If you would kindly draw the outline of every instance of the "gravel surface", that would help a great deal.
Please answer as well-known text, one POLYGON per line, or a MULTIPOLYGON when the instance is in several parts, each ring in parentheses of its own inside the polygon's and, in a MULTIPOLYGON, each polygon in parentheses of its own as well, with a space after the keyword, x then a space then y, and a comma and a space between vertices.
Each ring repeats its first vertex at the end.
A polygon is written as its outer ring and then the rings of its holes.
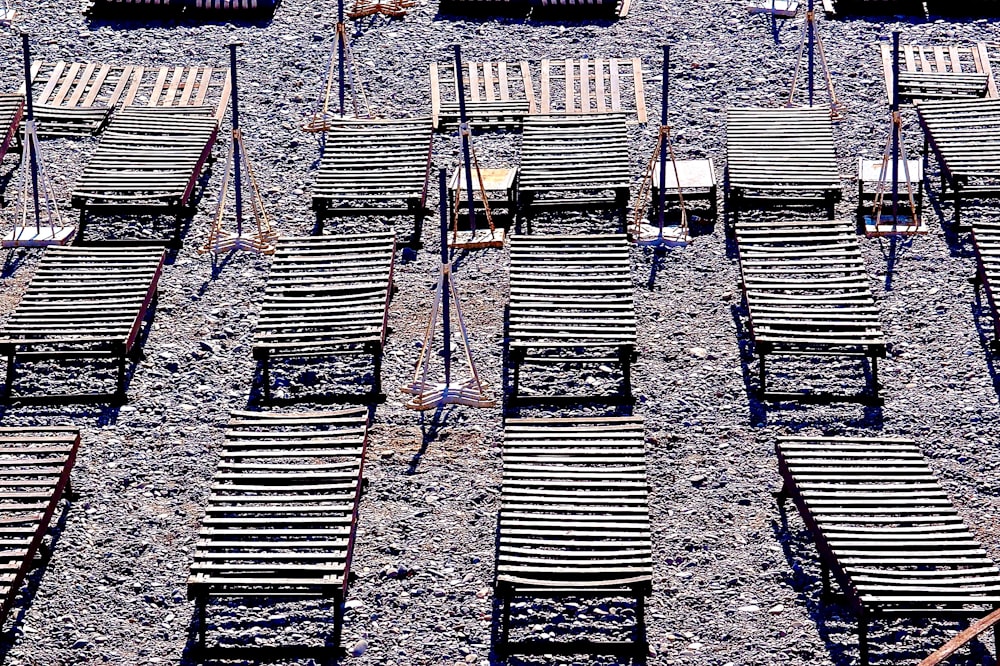
MULTIPOLYGON (((820 605, 817 557, 799 518, 791 514, 785 529, 769 492, 779 487, 772 441, 784 433, 880 433, 915 437, 988 553, 1000 560, 997 524, 1000 417, 994 364, 986 350, 990 324, 969 283, 975 264, 968 237, 940 224, 905 250, 888 289, 882 244, 865 239, 863 247, 891 351, 882 368, 885 407, 763 405, 750 398, 757 362, 745 355, 736 263, 720 222, 659 262, 652 287, 653 256, 633 249, 640 359, 634 370, 635 412, 646 420, 656 581, 647 616, 653 664, 757 665, 857 663, 854 620, 844 608, 820 605)), ((52 538, 58 542, 48 565, 37 571, 2 634, 6 665, 186 663, 194 625, 184 583, 228 410, 247 406, 255 370, 249 349, 268 261, 249 255, 235 256, 214 279, 210 259, 200 254, 221 170, 215 167, 183 248, 161 280, 161 299, 122 409, 12 407, 2 413, 2 425, 71 423, 83 429, 83 446, 73 476, 81 497, 66 508, 52 538)), ((488 664, 503 416, 500 410, 446 409, 437 420, 404 410, 399 389, 410 377, 435 281, 437 233, 429 222, 417 258, 399 262, 383 374, 388 400, 374 415, 344 640, 353 664, 488 664)), ((779 105, 787 94, 801 19, 780 23, 777 38, 767 17, 748 17, 745 1, 637 0, 625 21, 578 24, 438 18, 435 3, 420 0, 404 21, 362 20, 353 48, 375 110, 388 117, 429 113, 428 61, 448 59, 450 45, 461 41, 467 59, 639 55, 645 64, 648 108, 659 109, 659 44, 673 43, 672 119, 679 156, 724 158, 724 109, 730 105, 779 105)), ((316 142, 296 128, 320 91, 336 13, 329 2, 286 0, 271 21, 256 24, 91 22, 78 7, 50 0, 27 0, 22 7, 38 58, 144 64, 225 64, 227 41, 241 39, 243 128, 276 226, 285 234, 305 234, 311 229, 310 190, 318 163, 316 142)), ((911 42, 995 40, 996 23, 850 19, 821 23, 836 86, 849 114, 835 129, 845 196, 837 214, 850 218, 856 203, 855 159, 879 154, 889 126, 876 43, 898 27, 911 42)), ((500 393, 507 254, 497 250, 463 254, 457 269, 480 373, 500 393)), ((235 644, 320 641, 329 627, 330 610, 308 604, 212 605, 210 639, 235 644)), ((536 607, 516 632, 562 636, 588 626, 613 635, 628 625, 631 609, 612 603, 536 607)), ((958 629, 955 623, 896 622, 874 628, 872 651, 886 663, 913 663, 958 629)), ((97 140, 45 140, 47 167, 64 199, 97 140)), ((857 367, 775 365, 773 385, 850 385, 857 367)), ((0 291, 0 320, 11 311, 31 276, 38 253, 12 254, 0 291)), ((476 139, 483 165, 516 164, 519 136, 495 134, 476 139)), ((15 89, 21 67, 16 35, 0 34, 0 89, 15 89)), ((629 128, 635 184, 655 140, 655 125, 629 128)), ((290 367, 282 390, 306 393, 329 375, 290 367)), ((451 167, 459 151, 454 136, 435 137, 435 167, 451 167)), ((21 384, 81 382, 80 373, 41 369, 21 384)), ((552 372, 532 380, 573 389, 586 383, 587 373, 552 372)), ((538 231, 611 228, 603 222, 578 220, 537 226, 538 231)), ((379 219, 331 222, 335 232, 382 228, 379 219)), ((952 663, 994 663, 980 644, 952 663)), ((586 664, 614 662, 552 657, 523 663, 586 664)), ((920 130, 907 110, 908 146, 916 151, 920 130)), ((606 407, 587 405, 559 414, 612 413, 606 407)), ((612 386, 618 377, 595 372, 591 384, 612 386)), ((115 223, 102 223, 93 233, 116 233, 115 223)), ((6 160, 1 173, 8 178, 15 160, 6 160)))

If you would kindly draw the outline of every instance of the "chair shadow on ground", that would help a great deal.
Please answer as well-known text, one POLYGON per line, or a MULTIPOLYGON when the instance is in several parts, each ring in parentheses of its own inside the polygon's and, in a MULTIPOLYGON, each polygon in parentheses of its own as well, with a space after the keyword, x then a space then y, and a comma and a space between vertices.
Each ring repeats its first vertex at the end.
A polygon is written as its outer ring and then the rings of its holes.
POLYGON ((182 666, 211 666, 238 663, 260 664, 287 663, 291 660, 310 659, 321 666, 336 666, 344 662, 344 650, 333 645, 333 600, 327 603, 317 600, 308 602, 311 606, 322 605, 327 608, 322 612, 306 609, 297 610, 280 608, 285 602, 267 601, 260 597, 249 600, 237 597, 225 597, 208 604, 206 616, 207 630, 204 653, 198 648, 198 611, 194 610, 187 628, 185 646, 178 664, 182 666), (324 637, 313 631, 313 644, 289 644, 281 640, 282 628, 301 627, 303 623, 314 625, 320 622, 328 627, 324 637), (249 619, 236 608, 241 605, 250 606, 254 617, 249 619), (260 645, 260 636, 275 637, 275 645, 260 645), (219 631, 230 634, 220 640, 219 631), (235 631, 240 631, 240 638, 231 637, 235 631))
MULTIPOLYGON (((772 520, 772 530, 788 565, 783 582, 797 593, 797 603, 805 607, 827 649, 832 663, 838 666, 856 666, 858 649, 856 616, 845 597, 839 594, 835 579, 831 583, 831 596, 823 600, 819 555, 810 532, 805 527, 794 529, 788 524, 789 512, 798 515, 791 500, 786 505, 778 508, 779 520, 772 520)), ((968 621, 889 617, 871 620, 869 633, 870 659, 872 666, 891 666, 895 664, 917 663, 953 635, 968 627, 968 621), (924 639, 925 644, 929 643, 927 651, 899 648, 900 634, 912 635, 917 629, 941 628, 941 633, 933 639, 924 639)), ((997 662, 978 638, 963 648, 946 662, 954 666, 996 666, 997 662)))
POLYGON ((993 316, 984 295, 982 286, 976 285, 973 299, 970 307, 972 316, 983 357, 991 378, 991 383, 999 401, 1000 401, 1000 367, 998 367, 998 348, 1000 341, 993 339, 994 327, 993 316))
MULTIPOLYGON (((756 370, 752 370, 751 365, 760 362, 755 355, 753 343, 744 321, 748 317, 745 302, 729 306, 735 327, 741 368, 749 409, 750 423, 754 426, 781 425, 796 431, 817 425, 810 402, 764 400, 760 394, 756 370)), ((821 403, 838 405, 860 411, 852 417, 847 413, 837 420, 839 427, 881 430, 883 426, 883 411, 880 405, 858 405, 857 401, 845 400, 821 403)), ((866 385, 870 383, 870 369, 866 360, 850 362, 853 367, 862 367, 866 385)), ((777 370, 772 366, 768 373, 771 378, 777 370)))
POLYGON ((76 498, 69 495, 55 515, 56 520, 50 523, 48 531, 50 539, 46 545, 43 540, 43 546, 36 555, 32 568, 26 575, 8 620, 9 629, 0 635, 0 666, 6 663, 8 654, 18 637, 17 629, 21 626, 25 616, 32 606, 52 554, 56 549, 59 540, 65 528, 72 501, 76 498))

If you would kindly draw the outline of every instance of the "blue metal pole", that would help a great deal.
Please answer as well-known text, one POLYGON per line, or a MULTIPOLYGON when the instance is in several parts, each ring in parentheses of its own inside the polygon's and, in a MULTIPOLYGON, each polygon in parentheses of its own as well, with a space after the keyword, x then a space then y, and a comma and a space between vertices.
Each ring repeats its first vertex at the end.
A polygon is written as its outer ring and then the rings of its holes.
POLYGON ((229 44, 230 54, 230 68, 233 141, 235 199, 237 236, 242 236, 243 212, 241 166, 241 145, 239 140, 240 134, 237 78, 237 65, 236 50, 240 43, 236 42, 229 44))
POLYGON ((344 19, 344 0, 338 0, 338 21, 337 30, 338 52, 339 82, 339 105, 340 115, 343 119, 345 112, 345 49, 346 31, 344 19))
POLYGON ((899 84, 899 45, 900 31, 893 31, 893 63, 892 74, 893 78, 891 95, 892 129, 892 168, 891 172, 892 178, 892 201, 893 225, 897 220, 899 195, 898 175, 900 155, 900 147, 899 142, 901 129, 897 124, 899 84))
MULTIPOLYGON (((659 169, 658 222, 661 237, 665 220, 665 210, 666 192, 665 194, 667 147, 666 136, 661 136, 660 142, 659 169)), ((661 114, 661 128, 666 128, 668 121, 669 95, 669 55, 670 49, 669 45, 663 45, 662 103, 661 114)))
MULTIPOLYGON (((462 133, 462 143, 465 177, 467 189, 470 227, 474 233, 476 229, 473 182, 471 168, 471 136, 462 133)), ((466 127, 468 122, 464 92, 464 80, 460 47, 457 43, 454 47, 457 88, 461 125, 466 127)))
POLYGON ((439 193, 440 197, 439 204, 441 227, 441 260, 442 264, 441 283, 442 312, 443 320, 443 351, 445 375, 445 384, 450 386, 451 366, 451 359, 450 350, 451 342, 450 319, 450 271, 448 245, 448 213, 447 170, 442 168, 439 172, 439 193))
MULTIPOLYGON (((31 73, 31 62, 29 36, 27 32, 22 32, 22 48, 24 64, 25 86, 25 93, 28 123, 33 123, 34 119, 33 110, 33 99, 31 73)), ((40 229, 41 218, 40 213, 38 181, 38 166, 33 137, 26 136, 25 147, 28 151, 31 175, 36 229, 40 229)))
POLYGON ((813 107, 814 97, 814 0, 809 0, 808 5, 807 21, 808 57, 808 102, 810 107, 813 107))

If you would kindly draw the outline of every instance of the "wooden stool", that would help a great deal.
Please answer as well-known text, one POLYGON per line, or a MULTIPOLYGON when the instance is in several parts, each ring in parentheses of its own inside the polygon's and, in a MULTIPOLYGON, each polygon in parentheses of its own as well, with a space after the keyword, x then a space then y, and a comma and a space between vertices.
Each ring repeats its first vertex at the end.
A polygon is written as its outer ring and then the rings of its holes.
MULTIPOLYGON (((697 200, 709 201, 709 214, 712 219, 717 218, 717 184, 713 159, 676 160, 677 172, 676 175, 672 163, 667 162, 665 185, 666 194, 665 199, 668 203, 679 201, 677 178, 679 174, 680 186, 685 203, 697 200)), ((660 170, 658 161, 654 166, 652 180, 652 214, 654 219, 658 213, 657 206, 659 198, 660 170)))
MULTIPOLYGON (((480 169, 483 187, 487 194, 491 211, 495 213, 497 207, 505 208, 508 216, 512 217, 516 208, 516 185, 518 172, 516 168, 500 168, 480 169)), ((455 194, 461 178, 462 195, 459 204, 459 213, 468 206, 468 194, 466 190, 464 167, 460 166, 452 172, 448 185, 449 205, 449 215, 453 218, 455 214, 455 194)), ((482 209, 482 198, 479 191, 480 187, 479 179, 473 169, 473 181, 474 203, 477 209, 482 209)))
MULTIPOLYGON (((858 216, 870 214, 876 199, 876 189, 879 182, 882 160, 859 158, 858 163, 858 191, 859 197, 858 216)), ((919 218, 922 214, 923 182, 923 173, 921 159, 907 160, 910 184, 914 189, 914 200, 919 218)), ((906 174, 901 161, 898 168, 898 177, 900 200, 899 206, 908 210, 906 174)), ((885 205, 891 206, 891 192, 887 192, 883 201, 885 205)), ((891 164, 887 167, 887 185, 892 187, 888 180, 891 176, 891 164)))

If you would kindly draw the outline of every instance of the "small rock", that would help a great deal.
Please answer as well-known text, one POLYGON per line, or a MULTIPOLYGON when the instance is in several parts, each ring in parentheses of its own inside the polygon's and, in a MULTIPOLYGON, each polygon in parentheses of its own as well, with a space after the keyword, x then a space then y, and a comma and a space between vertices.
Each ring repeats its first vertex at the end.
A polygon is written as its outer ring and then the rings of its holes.
POLYGON ((692 347, 687 350, 690 355, 700 359, 704 359, 708 357, 708 350, 702 347, 692 347))
POLYGON ((367 650, 369 646, 367 640, 361 639, 354 644, 350 650, 350 654, 355 657, 362 656, 367 650))
POLYGON ((703 484, 707 479, 707 477, 703 475, 696 475, 688 478, 688 481, 693 485, 697 486, 703 484))
POLYGON ((769 609, 769 613, 777 615, 778 614, 782 613, 784 610, 784 606, 780 604, 778 604, 769 609))

